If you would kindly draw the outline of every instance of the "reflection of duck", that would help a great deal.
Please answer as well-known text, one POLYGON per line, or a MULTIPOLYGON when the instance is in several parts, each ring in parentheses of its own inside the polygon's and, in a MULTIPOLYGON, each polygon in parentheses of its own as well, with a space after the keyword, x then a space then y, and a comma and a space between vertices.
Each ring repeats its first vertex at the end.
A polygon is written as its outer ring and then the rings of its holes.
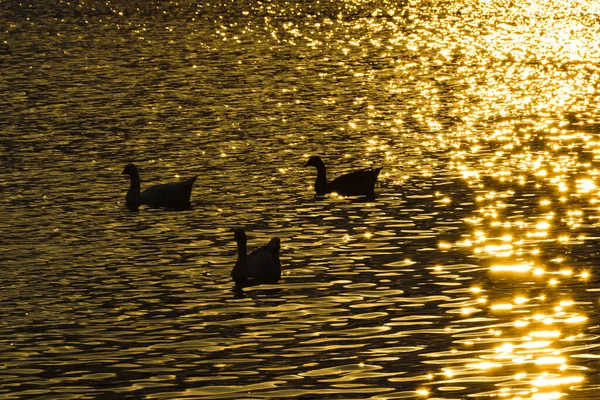
POLYGON ((231 276, 235 282, 237 286, 244 286, 248 280, 252 280, 257 283, 277 283, 281 277, 281 265, 279 257, 280 247, 280 239, 276 237, 270 240, 268 244, 255 250, 249 254, 246 254, 247 250, 247 242, 246 235, 243 229, 240 228, 235 230, 234 235, 237 243, 238 251, 238 258, 231 272, 231 276))
POLYGON ((130 188, 127 193, 126 198, 126 205, 131 206, 148 205, 152 206, 181 208, 190 206, 190 200, 192 188, 197 176, 191 178, 183 181, 155 185, 148 188, 140 193, 140 179, 137 167, 133 164, 128 164, 121 173, 130 176, 130 188))
POLYGON ((317 195, 324 195, 328 193, 335 192, 341 195, 350 196, 365 196, 374 197, 374 188, 377 181, 378 175, 382 168, 368 168, 356 171, 340 176, 327 183, 326 174, 326 169, 325 165, 319 156, 311 156, 304 166, 314 166, 317 170, 317 176, 314 187, 317 195))

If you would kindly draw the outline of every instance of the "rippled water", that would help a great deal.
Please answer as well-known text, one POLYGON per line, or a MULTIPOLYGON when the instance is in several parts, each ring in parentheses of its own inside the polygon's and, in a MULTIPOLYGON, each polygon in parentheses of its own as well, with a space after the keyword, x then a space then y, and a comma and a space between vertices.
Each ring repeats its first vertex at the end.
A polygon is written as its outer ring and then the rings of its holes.
POLYGON ((311 2, 16 1, 3 0, 1 6, 0 143, 0 283, 0 399, 153 398, 432 398, 588 399, 600 394, 598 287, 600 167, 600 8, 594 1, 367 1, 311 2), (228 275, 237 257, 232 229, 245 226, 251 249, 278 235, 282 241, 283 280, 277 285, 255 286, 237 294, 228 275), (178 212, 145 208, 130 213, 123 203, 129 182, 119 173, 129 161, 139 165, 143 186, 198 174, 190 210, 178 212), (311 154, 322 155, 331 177, 359 167, 383 166, 375 200, 313 197, 314 170, 301 167, 311 154))

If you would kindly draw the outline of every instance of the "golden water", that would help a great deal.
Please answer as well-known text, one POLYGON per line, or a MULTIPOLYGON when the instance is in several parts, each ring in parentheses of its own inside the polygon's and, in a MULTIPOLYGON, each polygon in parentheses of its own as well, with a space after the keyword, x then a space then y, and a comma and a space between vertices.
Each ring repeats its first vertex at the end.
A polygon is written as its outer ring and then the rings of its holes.
POLYGON ((365 1, 181 2, 15 1, 1 1, 0 131, 0 399, 176 398, 424 398, 590 399, 600 394, 598 284, 600 120, 600 8, 594 1, 365 1), (237 257, 232 229, 245 226, 251 249, 278 235, 282 241, 283 280, 277 285, 255 286, 237 294, 228 275, 237 257), (132 213, 123 206, 128 183, 119 172, 130 161, 139 165, 143 186, 198 174, 190 210, 177 212, 144 208, 132 213), (358 167, 383 166, 375 202, 338 198, 314 199, 312 188, 316 171, 301 167, 313 153, 323 156, 330 178, 358 167))

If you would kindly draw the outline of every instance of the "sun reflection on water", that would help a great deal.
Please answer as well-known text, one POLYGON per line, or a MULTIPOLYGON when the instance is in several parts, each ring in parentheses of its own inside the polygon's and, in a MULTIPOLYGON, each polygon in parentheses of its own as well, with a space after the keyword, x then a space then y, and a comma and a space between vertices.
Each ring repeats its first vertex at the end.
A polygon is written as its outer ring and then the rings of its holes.
MULTIPOLYGON (((505 221, 510 211, 509 205, 518 197, 515 191, 487 190, 480 177, 491 172, 472 170, 465 174, 466 167, 456 164, 455 168, 478 190, 477 203, 479 207, 477 216, 467 217, 464 222, 475 228, 470 237, 454 243, 440 242, 439 248, 447 251, 453 248, 470 248, 474 254, 489 263, 490 278, 499 282, 514 280, 517 284, 521 280, 540 279, 546 277, 548 288, 561 287, 563 280, 580 279, 589 279, 589 270, 576 271, 573 267, 564 265, 568 260, 567 252, 551 258, 545 256, 549 244, 553 245, 551 254, 557 254, 554 246, 585 240, 585 236, 575 232, 584 224, 585 213, 573 203, 566 209, 545 209, 553 204, 550 198, 537 199, 539 217, 535 213, 520 215, 505 221)), ((481 356, 482 361, 465 364, 464 369, 498 370, 518 367, 526 370, 514 374, 515 381, 528 382, 530 389, 502 389, 499 395, 517 399, 548 399, 564 397, 569 386, 583 383, 585 377, 569 366, 569 358, 560 353, 566 342, 578 336, 577 332, 588 320, 577 308, 577 301, 551 292, 534 296, 515 293, 511 301, 499 298, 497 293, 481 285, 470 287, 473 296, 485 291, 491 297, 487 303, 489 313, 503 319, 513 315, 514 334, 494 329, 489 332, 490 337, 507 337, 507 341, 493 348, 494 356, 481 356), (552 305, 548 303, 549 298, 556 299, 552 305), (542 368, 542 373, 531 367, 542 368)), ((544 184, 555 188, 559 196, 569 191, 566 173, 571 164, 569 160, 558 158, 564 167, 554 162, 550 152, 545 152, 537 157, 525 157, 516 153, 514 159, 523 171, 529 171, 531 178, 519 177, 516 183, 523 184, 529 179, 543 180, 533 186, 537 188, 544 184)), ((576 197, 595 196, 596 187, 594 178, 578 179, 574 188, 576 197)), ((499 184, 515 178, 503 172, 503 167, 492 158, 488 163, 481 163, 482 168, 490 169, 494 180, 499 184)), ((460 313, 464 316, 485 312, 471 307, 462 307, 460 313)), ((456 380, 456 369, 444 371, 448 379, 456 380)), ((497 154, 492 157, 501 156, 510 162, 510 154, 497 154)), ((470 346, 481 342, 482 336, 476 341, 469 341, 470 346)), ((563 147, 559 146, 554 150, 561 151, 563 147)))
MULTIPOLYGON (((493 318, 493 323, 502 327, 482 332, 463 344, 476 347, 482 354, 472 353, 481 360, 443 370, 447 385, 469 379, 470 369, 479 368, 488 376, 512 377, 494 394, 511 399, 555 399, 565 397, 571 386, 584 384, 586 367, 572 367, 568 342, 580 337, 588 321, 579 301, 566 289, 590 278, 590 266, 578 264, 571 251, 572 246, 580 246, 591 240, 588 232, 598 218, 598 173, 599 145, 592 135, 572 129, 575 118, 584 125, 583 119, 562 114, 562 110, 573 100, 570 93, 585 84, 574 74, 572 80, 558 71, 553 77, 518 62, 508 75, 499 73, 506 81, 496 80, 494 90, 486 89, 491 97, 481 109, 500 117, 479 129, 486 130, 481 136, 474 133, 477 129, 466 120, 462 131, 467 139, 452 154, 449 164, 474 191, 475 204, 474 213, 463 220, 472 231, 455 242, 439 241, 439 251, 471 251, 487 268, 487 278, 479 278, 470 288, 472 300, 477 302, 484 293, 487 301, 476 307, 465 305, 460 308, 461 317, 493 318), (546 113, 547 118, 516 121, 522 109, 546 113), (484 344, 498 339, 502 341, 487 348, 484 344)), ((531 59, 534 53, 540 59, 557 56, 572 60, 587 59, 584 42, 577 36, 582 30, 582 21, 575 15, 573 5, 549 1, 521 6, 528 18, 509 8, 507 13, 517 17, 514 26, 497 25, 486 38, 493 57, 504 60, 531 59), (543 24, 550 19, 553 25, 543 24)))

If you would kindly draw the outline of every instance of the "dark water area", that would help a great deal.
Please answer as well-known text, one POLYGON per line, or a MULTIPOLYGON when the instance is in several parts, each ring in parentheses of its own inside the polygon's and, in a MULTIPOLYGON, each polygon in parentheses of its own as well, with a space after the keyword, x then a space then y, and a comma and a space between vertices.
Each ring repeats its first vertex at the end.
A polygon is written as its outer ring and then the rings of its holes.
POLYGON ((504 1, 326 1, 322 2, 0 1, 0 316, 0 399, 184 399, 296 398, 367 399, 591 399, 600 394, 598 286, 600 176, 600 27, 596 2, 583 1, 519 3, 504 1), (229 275, 238 255, 233 230, 244 226, 250 250, 280 237, 283 274, 280 283, 235 290, 229 275), (144 206, 134 213, 124 206, 129 180, 120 173, 132 161, 139 167, 142 187, 198 175, 189 210, 176 211, 144 206), (323 157, 330 179, 358 168, 383 167, 374 199, 314 196, 315 169, 302 167, 312 154, 323 157))

